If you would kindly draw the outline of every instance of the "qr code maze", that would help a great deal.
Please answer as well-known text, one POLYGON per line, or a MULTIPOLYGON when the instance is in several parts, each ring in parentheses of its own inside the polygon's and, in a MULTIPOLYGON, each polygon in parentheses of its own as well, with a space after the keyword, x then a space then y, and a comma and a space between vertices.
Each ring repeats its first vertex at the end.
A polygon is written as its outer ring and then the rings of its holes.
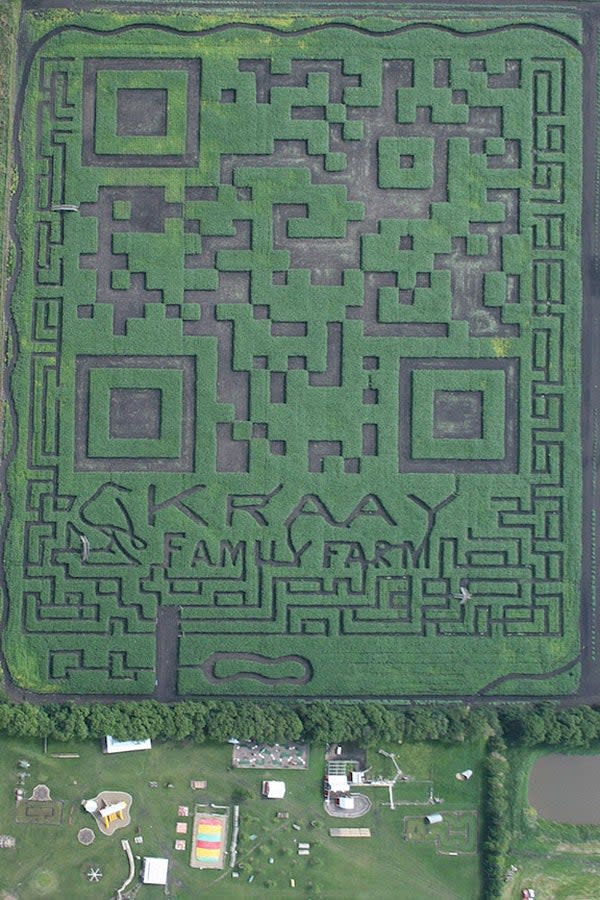
POLYGON ((10 384, 18 442, 7 475, 12 508, 8 532, 9 660, 17 670, 17 647, 27 646, 36 663, 28 685, 67 693, 227 693, 353 696, 352 671, 369 696, 470 695, 507 676, 541 676, 578 657, 578 558, 573 537, 580 532, 580 458, 571 438, 579 412, 578 178, 581 65, 578 48, 560 36, 517 27, 461 36, 444 29, 376 34, 330 26, 296 35, 239 27, 234 50, 226 50, 228 30, 200 36, 157 33, 154 57, 143 54, 144 33, 131 32, 131 55, 117 54, 111 35, 62 33, 46 42, 32 61, 23 114, 25 175, 19 210, 34 209, 32 237, 23 239, 23 262, 11 306, 21 344, 10 384))

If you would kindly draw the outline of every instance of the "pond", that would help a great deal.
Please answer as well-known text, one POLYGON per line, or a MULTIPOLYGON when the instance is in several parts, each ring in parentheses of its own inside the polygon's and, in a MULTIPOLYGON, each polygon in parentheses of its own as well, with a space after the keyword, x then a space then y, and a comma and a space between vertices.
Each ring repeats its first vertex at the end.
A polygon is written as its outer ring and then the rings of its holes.
POLYGON ((555 754, 551 754, 539 758, 535 763, 531 772, 528 790, 528 801, 530 806, 534 807, 540 816, 557 822, 575 824, 600 824, 600 755, 583 756, 555 754))

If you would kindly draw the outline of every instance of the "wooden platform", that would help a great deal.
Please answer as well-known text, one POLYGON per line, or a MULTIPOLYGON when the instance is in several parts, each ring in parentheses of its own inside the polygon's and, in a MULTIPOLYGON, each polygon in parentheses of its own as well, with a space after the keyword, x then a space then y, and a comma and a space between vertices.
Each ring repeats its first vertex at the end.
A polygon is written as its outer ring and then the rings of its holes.
POLYGON ((368 828, 329 828, 329 835, 332 837, 357 838, 361 837, 363 838, 367 838, 371 837, 371 830, 368 828))

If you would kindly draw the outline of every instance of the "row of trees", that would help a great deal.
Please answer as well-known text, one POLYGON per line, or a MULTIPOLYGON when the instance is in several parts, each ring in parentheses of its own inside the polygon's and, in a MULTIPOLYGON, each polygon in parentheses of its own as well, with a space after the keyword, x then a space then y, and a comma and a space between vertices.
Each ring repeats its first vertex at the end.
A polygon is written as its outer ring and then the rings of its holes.
POLYGON ((449 742, 468 741, 489 733, 497 727, 496 715, 493 711, 456 704, 435 705, 395 706, 377 702, 338 703, 327 701, 301 702, 293 704, 222 701, 185 701, 172 705, 146 700, 105 704, 77 704, 70 702, 40 706, 23 703, 0 702, 0 733, 25 737, 49 737, 63 741, 80 740, 111 734, 119 739, 148 737, 178 740, 190 739, 199 743, 206 741, 224 741, 232 737, 242 740, 258 739, 267 742, 305 740, 371 743, 390 740, 422 741, 431 740, 449 742))
POLYGON ((506 757, 506 744, 501 737, 493 734, 488 741, 483 774, 483 804, 482 862, 483 900, 494 900, 501 896, 508 863, 508 853, 510 841, 510 816, 508 794, 509 763, 506 757))
POLYGON ((104 703, 78 704, 71 702, 38 706, 27 703, 0 702, 0 733, 25 737, 50 737, 64 741, 95 738, 110 734, 122 739, 148 737, 178 740, 191 739, 197 742, 226 740, 232 736, 242 740, 257 739, 265 741, 290 740, 357 742, 368 744, 385 740, 463 742, 495 734, 502 735, 508 743, 531 747, 541 745, 577 748, 586 747, 600 740, 600 709, 588 706, 562 708, 550 702, 492 707, 470 707, 463 704, 430 704, 399 706, 377 702, 338 703, 333 701, 319 701, 288 703, 239 701, 185 701, 170 705, 151 700, 104 703))
POLYGON ((498 708, 498 716, 503 735, 508 743, 531 747, 542 745, 551 746, 563 746, 571 748, 585 748, 600 740, 600 709, 588 706, 578 706, 563 708, 551 702, 505 706, 498 708))

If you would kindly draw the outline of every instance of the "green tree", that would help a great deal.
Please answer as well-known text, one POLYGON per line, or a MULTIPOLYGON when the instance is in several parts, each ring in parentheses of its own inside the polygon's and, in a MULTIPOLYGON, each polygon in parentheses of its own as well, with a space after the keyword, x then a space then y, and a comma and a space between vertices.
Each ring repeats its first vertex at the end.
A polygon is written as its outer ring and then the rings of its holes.
POLYGON ((90 709, 86 706, 79 706, 71 701, 61 705, 55 704, 46 707, 45 711, 49 718, 51 725, 50 737, 63 742, 74 740, 82 741, 89 737, 88 717, 90 709))

